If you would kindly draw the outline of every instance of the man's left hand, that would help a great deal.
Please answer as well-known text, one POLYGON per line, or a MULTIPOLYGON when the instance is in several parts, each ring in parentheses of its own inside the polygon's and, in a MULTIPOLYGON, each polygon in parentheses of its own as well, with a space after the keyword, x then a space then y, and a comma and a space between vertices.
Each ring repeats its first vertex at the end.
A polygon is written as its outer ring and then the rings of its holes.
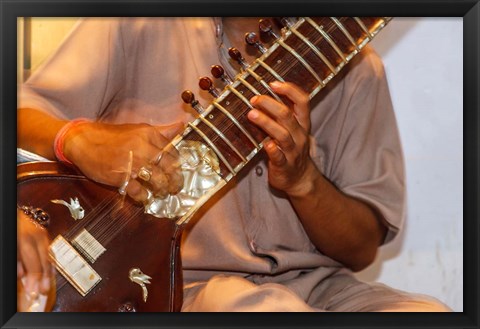
POLYGON ((269 158, 268 171, 270 186, 283 191, 292 196, 298 196, 307 193, 312 179, 318 172, 309 154, 309 133, 311 124, 308 95, 292 83, 284 83, 276 81, 269 85, 276 94, 284 96, 292 102, 291 108, 267 95, 256 96, 251 99, 251 104, 255 107, 247 115, 250 120, 265 131, 271 138, 264 143, 265 150, 269 158))

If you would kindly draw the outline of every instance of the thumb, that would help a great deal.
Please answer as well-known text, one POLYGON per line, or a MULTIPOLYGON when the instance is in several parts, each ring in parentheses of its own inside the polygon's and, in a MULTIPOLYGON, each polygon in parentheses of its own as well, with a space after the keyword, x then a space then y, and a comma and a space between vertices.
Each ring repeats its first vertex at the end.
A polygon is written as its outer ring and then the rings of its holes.
POLYGON ((177 135, 181 133, 185 128, 185 126, 183 122, 175 122, 175 123, 168 125, 159 125, 155 127, 160 134, 161 134, 170 141, 171 140, 177 135))

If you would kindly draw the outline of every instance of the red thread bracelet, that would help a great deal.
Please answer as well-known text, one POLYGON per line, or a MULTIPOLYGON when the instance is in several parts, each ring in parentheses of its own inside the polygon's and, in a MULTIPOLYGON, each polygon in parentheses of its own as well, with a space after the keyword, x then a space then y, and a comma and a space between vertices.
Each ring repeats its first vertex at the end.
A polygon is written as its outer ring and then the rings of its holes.
POLYGON ((66 134, 70 129, 79 124, 91 121, 85 118, 79 118, 71 121, 64 125, 57 133, 55 137, 53 146, 55 155, 58 160, 65 163, 72 164, 72 162, 66 158, 63 152, 65 137, 66 134))

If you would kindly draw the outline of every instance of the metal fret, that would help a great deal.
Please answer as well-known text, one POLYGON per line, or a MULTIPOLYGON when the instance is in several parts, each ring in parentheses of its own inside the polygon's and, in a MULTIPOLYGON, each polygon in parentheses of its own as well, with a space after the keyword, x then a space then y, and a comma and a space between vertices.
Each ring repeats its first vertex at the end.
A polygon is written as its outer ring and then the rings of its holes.
POLYGON ((343 61, 342 67, 347 61, 347 60, 342 52, 330 36, 324 31, 322 27, 315 23, 315 22, 308 17, 304 19, 311 24, 323 37, 335 51, 342 59, 343 61))
POLYGON ((244 97, 241 93, 232 86, 231 85, 227 85, 226 88, 236 95, 239 99, 243 102, 251 109, 253 109, 253 107, 249 100, 244 97))
POLYGON ((352 44, 355 48, 358 53, 360 50, 357 44, 351 35, 343 24, 335 17, 330 17, 334 23, 335 23, 339 30, 343 31, 342 32, 345 36, 352 44))
POLYGON ((261 93, 249 83, 244 79, 242 77, 238 76, 237 79, 238 80, 252 92, 253 94, 257 95, 261 95, 261 93))
MULTIPOLYGON (((280 39, 279 41, 278 39, 278 43, 293 55, 311 74, 320 84, 320 85, 324 85, 322 80, 308 63, 292 48, 286 44, 280 39)), ((304 41, 309 41, 307 40, 305 39, 304 41)), ((317 48, 311 48, 313 49, 311 50, 315 49, 317 48)), ((309 42, 306 44, 311 43, 309 42)))
POLYGON ((377 23, 374 27, 372 32, 371 33, 373 39, 377 33, 393 18, 389 17, 381 17, 382 22, 377 22, 377 23))
POLYGON ((239 157, 242 161, 242 162, 246 163, 248 161, 247 160, 239 151, 229 140, 224 134, 209 121, 206 119, 201 115, 200 114, 199 119, 203 122, 209 127, 226 143, 239 157))
POLYGON ((217 102, 213 100, 212 104, 217 108, 233 122, 250 141, 255 147, 256 148, 260 148, 259 144, 256 141, 251 135, 238 121, 232 114, 217 102))
POLYGON ((258 59, 254 61, 264 68, 271 74, 279 81, 284 82, 284 79, 272 68, 261 60, 259 59, 258 59))
MULTIPOLYGON (((296 30, 292 30, 301 40, 305 42, 318 57, 325 63, 332 73, 336 74, 338 71, 324 55, 320 51, 320 50, 307 39, 297 31, 296 30)), ((309 23, 311 24, 315 27, 316 24, 313 21, 309 23)))
POLYGON ((248 68, 245 70, 258 81, 270 94, 273 97, 278 101, 284 104, 284 103, 281 99, 271 88, 262 77, 255 73, 252 69, 248 68))
POLYGON ((202 139, 214 150, 216 154, 221 160, 232 174, 235 175, 236 173, 235 171, 223 155, 218 149, 214 143, 197 127, 191 123, 189 121, 188 126, 190 127, 201 136, 202 139))
POLYGON ((367 35, 369 40, 373 39, 373 36, 363 22, 357 17, 353 17, 353 18, 361 28, 367 35))

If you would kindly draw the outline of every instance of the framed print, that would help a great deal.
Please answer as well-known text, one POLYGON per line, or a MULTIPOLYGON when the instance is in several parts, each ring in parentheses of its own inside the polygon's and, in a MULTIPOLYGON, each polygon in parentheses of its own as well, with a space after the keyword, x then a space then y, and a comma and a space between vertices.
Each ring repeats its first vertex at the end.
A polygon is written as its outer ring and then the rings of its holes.
MULTIPOLYGON (((1 5, 1 125, 1 220, 0 323, 2 328, 27 328, 39 325, 50 328, 86 327, 155 328, 234 328, 338 328, 347 326, 356 328, 425 327, 478 328, 478 170, 479 77, 480 4, 476 1, 420 1, 415 3, 400 1, 241 1, 120 1, 1 1, 1 5), (355 275, 362 280, 379 281, 400 290, 431 295, 445 303, 453 312, 444 313, 416 312, 271 312, 129 312, 137 308, 106 308, 99 312, 86 312, 78 305, 65 311, 38 313, 17 312, 16 257, 16 209, 22 196, 18 185, 17 148, 18 124, 16 110, 19 100, 17 86, 42 65, 44 59, 55 50, 80 17, 110 18, 119 17, 239 17, 266 16, 279 17, 279 24, 290 24, 285 14, 299 16, 394 17, 371 43, 384 62, 406 164, 407 205, 404 215, 408 220, 402 234, 389 247, 381 248, 376 263, 355 275), (48 19, 63 19, 63 25, 48 25, 48 19), (47 54, 38 54, 38 49, 48 49, 47 54), (32 31, 38 32, 32 42, 32 31)), ((196 133, 208 146, 202 157, 213 149, 218 154, 228 148, 232 150, 230 157, 248 162, 251 154, 244 155, 235 142, 227 140, 229 132, 210 126, 204 117, 188 125, 183 136, 187 142, 181 141, 182 150, 203 149, 187 137, 196 133), (221 147, 210 140, 207 130, 221 137, 221 147)), ((193 116, 210 110, 205 100, 218 97, 218 85, 204 85, 212 80, 202 78, 199 85, 190 86, 196 96, 177 91, 193 116)), ((140 301, 153 298, 151 276, 131 267, 130 280, 140 301)), ((243 167, 219 155, 216 173, 227 182, 243 167)), ((256 132, 244 131, 239 117, 232 119, 232 129, 242 132, 247 143, 256 146, 256 132)), ((148 183, 152 175, 152 167, 135 168, 134 180, 148 183)), ((81 294, 86 295, 94 288, 72 278, 66 269, 63 274, 81 294)), ((331 80, 320 78, 310 68, 310 62, 298 60, 312 77, 312 85, 331 80)), ((231 84, 237 83, 255 95, 254 81, 236 77, 231 84)), ((267 52, 252 35, 253 59, 267 52)), ((267 166, 256 165, 251 174, 266 180, 267 166)), ((269 254, 256 245, 251 250, 275 263, 277 254, 269 254)), ((215 113, 230 118, 222 103, 214 103, 215 113)), ((328 160, 320 152, 315 164, 325 170, 328 160)), ((258 66, 273 76, 278 75, 270 62, 258 66)), ((244 64, 239 54, 234 65, 255 77, 244 64)), ((202 57, 193 47, 187 55, 194 58, 192 68, 202 57)), ((296 51, 283 42, 280 46, 295 59, 296 51)), ((247 105, 247 98, 229 88, 230 92, 247 105)), ((222 71, 218 78, 227 82, 232 73, 222 71)), ((264 196, 254 191, 252 203, 261 201, 264 196)), ((332 72, 330 59, 317 54, 332 72)), ((179 239, 171 249, 179 256, 179 239)), ((63 203, 73 216, 74 199, 70 205, 63 203)), ((180 265, 169 258, 166 263, 173 268, 180 265)), ((332 54, 342 52, 329 42, 332 54)), ((342 34, 346 42, 353 38, 347 31, 342 34)), ((266 86, 256 79, 267 93, 276 94, 266 86)), ((142 251, 158 252, 142 245, 142 251)), ((305 47, 315 48, 307 38, 305 47)), ((96 250, 86 254, 102 253, 94 243, 96 250)), ((374 209, 383 209, 374 203, 369 203, 374 209)), ((198 37, 197 43, 210 41, 198 37)), ((125 191, 132 174, 126 178, 125 191)), ((308 19, 309 24, 316 26, 315 21, 308 19)), ((90 276, 98 275, 92 268, 90 276)), ((300 31, 295 36, 302 40, 300 31)), ((158 155, 158 164, 164 155, 158 155)))

